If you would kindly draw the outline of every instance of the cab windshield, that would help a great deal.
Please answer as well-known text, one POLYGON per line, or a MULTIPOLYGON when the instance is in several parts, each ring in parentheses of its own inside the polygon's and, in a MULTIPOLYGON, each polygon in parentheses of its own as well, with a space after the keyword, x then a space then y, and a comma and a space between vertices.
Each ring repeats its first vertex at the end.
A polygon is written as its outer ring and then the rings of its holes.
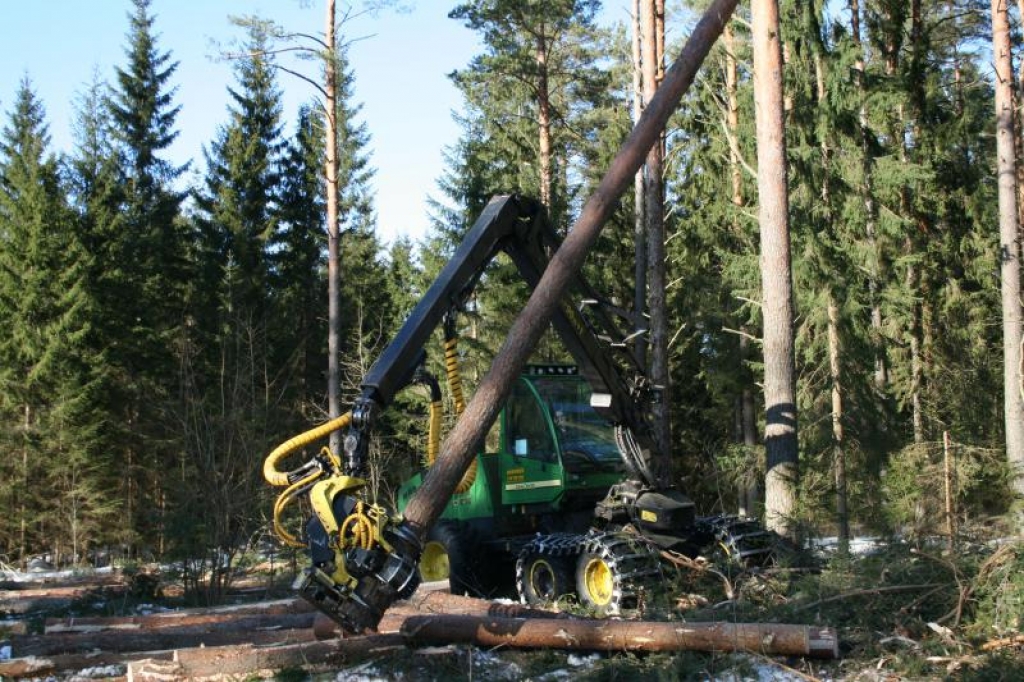
POLYGON ((569 380, 563 378, 531 377, 531 381, 549 411, 566 464, 570 466, 578 459, 603 468, 615 468, 622 463, 614 438, 612 426, 590 406, 591 389, 583 379, 569 380))

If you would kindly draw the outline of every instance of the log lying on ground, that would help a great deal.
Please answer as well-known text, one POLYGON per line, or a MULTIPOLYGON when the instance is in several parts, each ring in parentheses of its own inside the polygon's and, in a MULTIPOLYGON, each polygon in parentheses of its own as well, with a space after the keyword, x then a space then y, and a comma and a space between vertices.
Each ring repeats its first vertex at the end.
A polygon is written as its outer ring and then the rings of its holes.
POLYGON ((134 680, 198 679, 231 675, 250 675, 258 671, 300 667, 340 667, 395 648, 405 648, 405 640, 400 634, 387 635, 371 635, 331 641, 317 641, 270 647, 245 645, 186 649, 178 651, 173 665, 158 664, 151 675, 146 675, 151 666, 149 662, 129 663, 128 678, 134 680))
POLYGON ((100 617, 79 617, 47 618, 44 633, 100 632, 106 630, 146 630, 230 622, 239 618, 251 616, 263 616, 267 617, 306 614, 311 626, 314 608, 302 599, 284 599, 275 601, 163 612, 147 615, 100 617))
MULTIPOLYGON (((514 618, 528 618, 553 619, 569 618, 568 614, 528 607, 514 603, 501 603, 444 592, 418 592, 406 601, 398 602, 387 611, 378 626, 378 633, 397 633, 407 618, 411 616, 433 614, 483 616, 514 618)), ((338 624, 325 615, 318 614, 313 626, 317 639, 323 640, 348 636, 338 624)))
POLYGON ((207 677, 300 666, 337 666, 355 662, 394 648, 427 644, 475 643, 479 645, 605 651, 749 650, 771 655, 837 656, 837 640, 834 630, 794 625, 717 623, 676 623, 575 619, 560 613, 436 592, 424 592, 391 608, 382 620, 379 635, 339 638, 333 620, 314 628, 315 613, 302 599, 130 617, 50 619, 45 636, 8 636, 16 659, 0 663, 0 677, 38 677, 85 668, 128 664, 130 679, 160 680, 207 677), (331 637, 325 641, 315 641, 314 634, 331 637))
POLYGON ((662 652, 686 650, 707 651, 751 651, 769 655, 793 655, 826 658, 838 658, 838 638, 834 629, 799 625, 747 623, 699 623, 587 620, 562 620, 433 615, 408 617, 402 625, 401 632, 410 644, 473 643, 483 646, 507 646, 521 648, 551 648, 596 651, 629 651, 662 652))
POLYGON ((13 635, 8 638, 14 657, 46 656, 87 652, 97 650, 112 652, 152 651, 168 649, 248 643, 258 644, 303 642, 313 639, 313 613, 287 615, 242 617, 195 625, 126 632, 122 630, 106 630, 95 632, 51 633, 41 637, 37 635, 13 635))
POLYGON ((407 600, 398 602, 389 609, 388 613, 440 613, 458 615, 487 615, 499 617, 564 618, 569 616, 563 613, 528 607, 515 603, 502 603, 443 592, 417 592, 407 600))
POLYGON ((77 671, 110 666, 130 664, 133 659, 162 659, 171 662, 176 651, 125 653, 107 652, 97 652, 79 654, 71 654, 52 656, 32 656, 4 661, 0 661, 0 679, 33 678, 40 678, 69 671, 77 671))

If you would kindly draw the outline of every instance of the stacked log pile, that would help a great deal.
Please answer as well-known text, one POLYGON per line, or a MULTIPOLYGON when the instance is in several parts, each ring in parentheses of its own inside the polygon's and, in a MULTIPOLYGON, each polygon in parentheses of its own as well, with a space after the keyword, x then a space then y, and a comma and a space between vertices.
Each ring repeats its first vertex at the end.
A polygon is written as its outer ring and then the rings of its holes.
POLYGON ((297 599, 124 617, 47 618, 44 634, 0 634, 13 657, 0 662, 0 678, 59 676, 86 669, 110 668, 110 676, 138 680, 196 679, 294 667, 328 669, 341 667, 403 647, 460 642, 528 648, 556 648, 592 651, 751 650, 772 654, 832 657, 837 654, 836 636, 831 629, 778 624, 668 623, 571 618, 558 613, 452 595, 442 591, 422 591, 389 609, 376 634, 345 638, 328 618, 316 614, 306 602, 297 599))

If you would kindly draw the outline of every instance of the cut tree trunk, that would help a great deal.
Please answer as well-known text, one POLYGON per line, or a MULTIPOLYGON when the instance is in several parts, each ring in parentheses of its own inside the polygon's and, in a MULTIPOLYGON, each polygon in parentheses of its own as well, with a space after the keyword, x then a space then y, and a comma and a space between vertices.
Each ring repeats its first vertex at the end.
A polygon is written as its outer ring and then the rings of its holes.
POLYGON ((97 650, 114 653, 120 652, 143 651, 248 643, 261 644, 302 642, 313 639, 313 613, 270 616, 247 616, 192 625, 151 629, 136 629, 130 632, 124 629, 109 629, 97 631, 53 632, 41 637, 37 635, 13 635, 8 639, 12 655, 18 657, 84 653, 97 650))
POLYGON ((651 622, 600 620, 552 620, 463 616, 417 616, 406 619, 401 631, 410 644, 466 642, 488 647, 547 648, 594 651, 629 651, 662 652, 689 650, 708 651, 750 651, 771 655, 792 655, 831 658, 838 658, 838 639, 835 629, 800 625, 768 624, 651 622))

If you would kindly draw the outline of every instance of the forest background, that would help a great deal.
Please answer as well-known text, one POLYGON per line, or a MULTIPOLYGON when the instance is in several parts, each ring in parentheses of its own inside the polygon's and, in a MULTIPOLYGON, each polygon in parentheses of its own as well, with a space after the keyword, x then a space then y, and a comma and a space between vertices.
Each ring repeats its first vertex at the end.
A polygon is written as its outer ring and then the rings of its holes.
MULTIPOLYGON (((160 47, 158 18, 149 0, 134 0, 121 66, 89 84, 76 106, 76 137, 70 150, 51 150, 44 104, 26 77, 6 113, 0 145, 0 556, 15 565, 36 554, 82 561, 96 548, 117 547, 127 558, 190 558, 205 562, 257 540, 268 527, 271 497, 259 474, 264 455, 280 442, 325 419, 327 337, 322 114, 310 103, 289 120, 282 105, 283 75, 263 23, 236 26, 242 44, 224 122, 205 146, 201 173, 190 182, 166 152, 177 134, 176 57, 160 47)), ((955 450, 957 515, 981 522, 1010 510, 1014 500, 1004 441, 994 97, 988 3, 966 0, 926 3, 889 0, 825 3, 782 1, 800 455, 799 520, 805 533, 831 533, 844 521, 872 532, 931 533, 943 523, 943 435, 955 450), (836 510, 840 462, 846 510, 836 510)), ((341 37, 339 126, 343 368, 348 396, 492 194, 505 191, 546 197, 553 223, 565 230, 632 125, 632 64, 628 27, 599 27, 596 0, 453 5, 452 15, 481 33, 481 53, 450 76, 464 99, 429 209, 431 229, 421 241, 382 241, 375 224, 370 143, 341 37), (541 27, 550 28, 551 173, 543 184, 538 159, 536 65, 520 48, 541 27), (499 8, 485 21, 473 20, 476 5, 499 8)), ((764 480, 759 342, 761 330, 754 120, 748 8, 742 8, 665 133, 666 283, 669 341, 671 452, 681 484, 704 512, 759 510, 749 493, 764 480)), ((480 377, 526 296, 505 264, 497 263, 462 319, 464 373, 471 384, 480 377)), ((385 417, 372 451, 374 491, 385 499, 421 464, 427 398, 409 389, 385 417)), ((634 300, 634 204, 625 197, 588 263, 589 277, 612 301, 634 300)), ((536 350, 539 362, 566 358, 553 338, 536 350)), ((1014 12, 1013 50, 1022 47, 1018 12, 1014 12)), ((676 7, 676 22, 684 27, 690 10, 676 7)), ((440 341, 429 361, 440 369, 440 341)))

